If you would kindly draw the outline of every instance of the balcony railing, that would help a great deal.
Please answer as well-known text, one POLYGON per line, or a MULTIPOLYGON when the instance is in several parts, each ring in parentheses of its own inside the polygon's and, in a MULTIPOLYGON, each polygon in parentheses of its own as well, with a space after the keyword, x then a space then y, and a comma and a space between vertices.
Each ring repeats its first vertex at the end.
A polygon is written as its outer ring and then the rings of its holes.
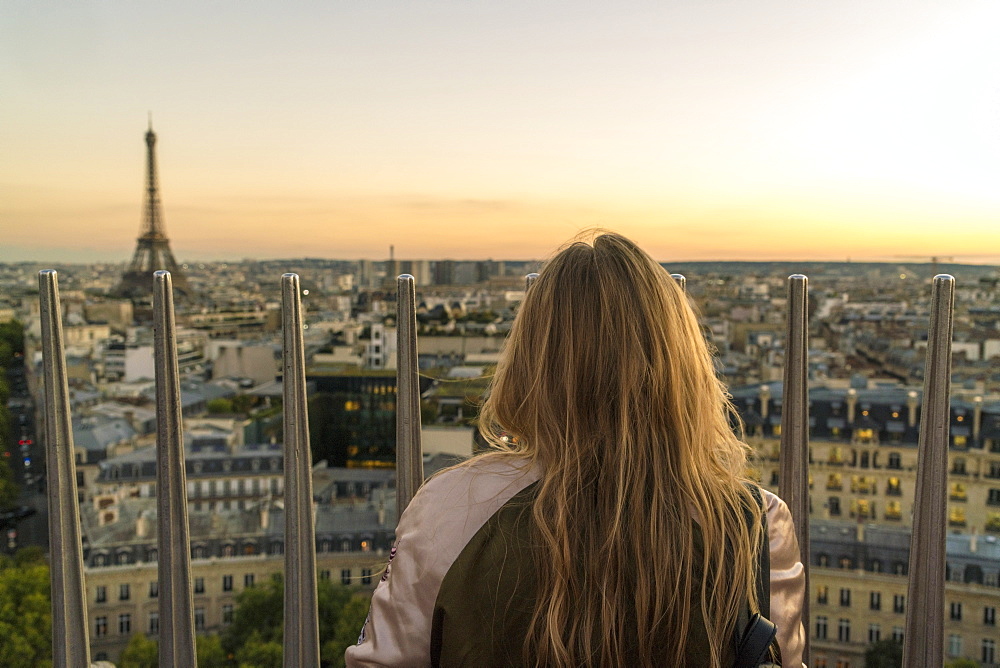
MULTIPOLYGON (((928 342, 916 493, 910 549, 910 582, 904 665, 940 665, 943 655, 948 403, 954 278, 942 275, 934 279, 932 312, 928 342)), ((196 666, 194 635, 196 629, 191 571, 192 548, 188 532, 186 477, 182 434, 178 364, 170 273, 155 272, 153 301, 157 420, 158 593, 159 663, 165 666, 196 666)), ((54 270, 39 273, 45 386, 52 590, 53 667, 86 667, 91 664, 73 445, 57 276, 54 270)), ((283 345, 285 535, 284 666, 319 666, 319 647, 316 592, 316 541, 312 499, 301 304, 298 275, 282 275, 283 345)), ((789 279, 780 459, 781 493, 792 514, 803 563, 809 565, 808 478, 807 277, 793 274, 789 279)), ((422 482, 414 278, 404 274, 397 280, 398 392, 397 417, 397 511, 401 514, 422 482)), ((810 630, 808 595, 803 603, 803 623, 810 630)), ((805 662, 809 664, 807 639, 805 662)))

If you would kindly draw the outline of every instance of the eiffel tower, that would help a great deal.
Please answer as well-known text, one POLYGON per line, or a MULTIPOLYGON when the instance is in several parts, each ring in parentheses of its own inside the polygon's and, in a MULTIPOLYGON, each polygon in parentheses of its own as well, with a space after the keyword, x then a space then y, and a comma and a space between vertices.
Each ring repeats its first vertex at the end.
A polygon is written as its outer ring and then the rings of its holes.
POLYGON ((152 273, 159 270, 166 270, 171 272, 173 286, 176 291, 186 295, 189 291, 186 278, 180 269, 172 253, 165 231, 157 184, 155 153, 156 136, 152 129, 151 120, 145 138, 147 149, 147 180, 143 222, 136 248, 130 263, 123 275, 120 282, 112 291, 113 296, 135 299, 148 299, 152 293, 152 273))

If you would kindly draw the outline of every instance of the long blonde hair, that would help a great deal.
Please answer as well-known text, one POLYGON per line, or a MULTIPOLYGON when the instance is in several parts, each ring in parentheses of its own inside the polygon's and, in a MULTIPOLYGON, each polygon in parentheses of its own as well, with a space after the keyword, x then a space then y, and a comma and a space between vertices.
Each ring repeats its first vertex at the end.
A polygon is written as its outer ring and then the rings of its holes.
POLYGON ((760 535, 760 509, 745 485, 748 450, 733 433, 733 412, 692 309, 685 296, 665 270, 627 238, 605 232, 589 242, 575 241, 548 261, 520 307, 480 416, 480 430, 502 451, 489 457, 530 457, 544 472, 532 510, 536 536, 537 602, 524 647, 526 662, 539 666, 623 665, 630 651, 645 666, 682 664, 692 616, 699 611, 708 637, 712 666, 719 666, 741 605, 755 601, 753 582, 760 535))

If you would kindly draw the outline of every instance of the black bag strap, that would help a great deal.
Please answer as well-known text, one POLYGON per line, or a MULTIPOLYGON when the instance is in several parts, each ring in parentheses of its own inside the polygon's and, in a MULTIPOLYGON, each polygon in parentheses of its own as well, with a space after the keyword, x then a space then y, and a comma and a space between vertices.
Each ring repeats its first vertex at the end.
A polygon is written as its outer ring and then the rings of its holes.
POLYGON ((776 628, 774 624, 756 612, 751 618, 740 639, 736 660, 733 668, 757 668, 766 660, 769 649, 776 635, 776 628))

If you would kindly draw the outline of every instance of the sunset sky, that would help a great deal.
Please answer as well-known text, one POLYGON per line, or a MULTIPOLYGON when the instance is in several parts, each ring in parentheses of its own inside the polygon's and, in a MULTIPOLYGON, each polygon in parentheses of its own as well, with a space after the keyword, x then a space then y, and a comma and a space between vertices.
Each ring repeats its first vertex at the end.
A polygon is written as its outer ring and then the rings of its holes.
POLYGON ((638 2, 419 1, 329 0, 322 2, 63 2, 7 0, 0 19, 0 261, 128 261, 141 224, 147 114, 152 111, 166 229, 178 260, 274 257, 386 258, 393 243, 398 258, 540 258, 585 227, 606 226, 631 236, 660 260, 731 259, 890 259, 899 256, 953 256, 960 262, 1000 262, 1000 1, 842 0, 835 2, 706 0, 638 2))

